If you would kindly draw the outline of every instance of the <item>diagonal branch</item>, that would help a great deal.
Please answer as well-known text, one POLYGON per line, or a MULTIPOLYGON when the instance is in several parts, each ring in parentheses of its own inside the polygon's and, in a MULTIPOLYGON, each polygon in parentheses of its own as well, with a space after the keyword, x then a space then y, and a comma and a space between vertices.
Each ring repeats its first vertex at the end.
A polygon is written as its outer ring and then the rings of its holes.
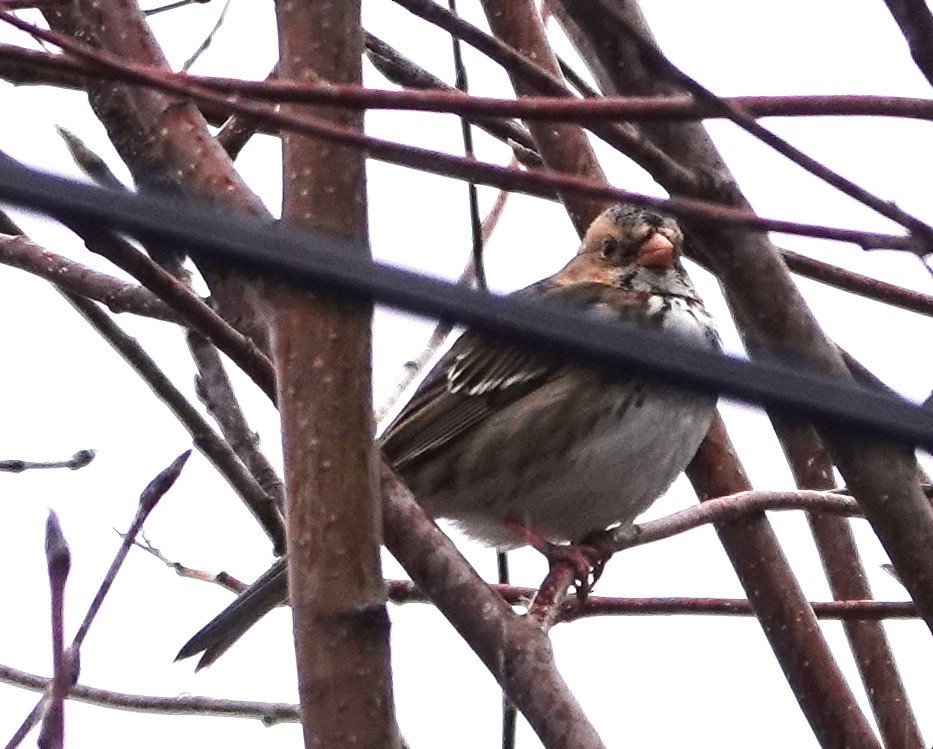
POLYGON ((279 510, 273 499, 268 496, 225 441, 217 435, 203 416, 183 396, 136 341, 119 328, 95 303, 80 297, 65 294, 66 298, 143 379, 156 395, 173 413, 188 431, 197 447, 225 479, 253 513, 260 525, 277 547, 284 547, 284 531, 279 510))
MULTIPOLYGON (((906 688, 902 682, 892 650, 880 622, 862 621, 846 621, 843 626, 885 746, 921 749, 924 745, 906 688)), ((838 600, 855 599, 870 599, 872 595, 851 527, 846 519, 808 512, 807 517, 834 598, 838 600)), ((834 479, 832 462, 822 443, 811 425, 775 412, 769 412, 798 486, 819 489, 831 489, 834 479)))
POLYGON ((556 668, 549 638, 526 618, 516 616, 509 606, 478 577, 449 540, 423 512, 409 492, 387 466, 382 467, 382 490, 386 545, 420 589, 424 590, 488 668, 508 697, 523 714, 544 745, 550 749, 595 749, 603 744, 556 668))
POLYGON ((53 283, 62 289, 102 303, 115 313, 127 312, 168 322, 179 324, 182 319, 162 301, 146 288, 105 274, 56 254, 34 243, 22 235, 2 234, 0 238, 0 263, 31 273, 53 283))
MULTIPOLYGON (((725 285, 726 295, 750 351, 765 348, 793 351, 839 371, 845 368, 835 347, 823 336, 780 263, 773 261, 778 251, 763 235, 726 233, 700 226, 694 230, 710 252, 721 256, 711 261, 725 285), (758 291, 765 283, 769 289, 770 310, 763 311, 758 291)), ((640 54, 611 31, 611 19, 601 14, 601 3, 587 1, 574 4, 556 2, 558 15, 578 47, 582 49, 603 89, 612 92, 648 94, 668 91, 642 63, 640 54)), ((869 626, 862 628, 860 637, 852 639, 858 661, 874 663, 869 690, 885 696, 891 705, 889 717, 901 711, 895 733, 909 740, 915 723, 895 669, 884 666, 894 660, 880 630, 868 635, 869 626)), ((649 135, 680 160, 723 175, 728 182, 733 179, 704 129, 697 125, 670 123, 644 126, 649 135)), ((844 589, 855 595, 868 592, 862 583, 856 587, 854 579, 860 564, 853 545, 846 542, 843 526, 831 519, 814 520, 814 529, 824 562, 836 569, 830 577, 839 596, 844 589)), ((779 418, 774 426, 799 479, 826 474, 816 486, 822 488, 833 474, 818 441, 798 434, 779 418)), ((914 514, 930 513, 916 486, 916 467, 905 466, 905 455, 897 450, 870 470, 888 472, 888 479, 908 491, 914 514)), ((641 39, 651 39, 649 28, 635 5, 625 8, 629 25, 637 29, 641 39)), ((734 191, 738 205, 748 205, 737 186, 734 191)), ((821 721, 825 714, 821 712, 813 717, 821 721)), ((879 485, 875 490, 880 497, 883 491, 879 485)), ((891 725, 887 718, 881 724, 891 725)), ((877 709, 877 697, 872 700, 877 709)))
POLYGON ((884 0, 891 14, 903 33, 913 59, 919 69, 931 85, 933 85, 933 16, 927 3, 923 0, 884 0))
MULTIPOLYGON (((127 165, 139 188, 173 193, 179 190, 208 204, 223 205, 232 210, 253 215, 270 216, 262 202, 248 187, 212 135, 196 107, 178 98, 154 91, 115 85, 111 82, 89 81, 87 87, 89 102, 106 129, 114 146, 127 165)), ((104 0, 100 2, 55 3, 41 8, 50 29, 69 38, 79 38, 122 59, 153 66, 167 73, 171 69, 136 3, 119 0, 104 0)), ((265 347, 254 296, 244 292, 248 282, 237 271, 215 264, 202 262, 200 268, 223 317, 255 340, 261 348, 265 347)))

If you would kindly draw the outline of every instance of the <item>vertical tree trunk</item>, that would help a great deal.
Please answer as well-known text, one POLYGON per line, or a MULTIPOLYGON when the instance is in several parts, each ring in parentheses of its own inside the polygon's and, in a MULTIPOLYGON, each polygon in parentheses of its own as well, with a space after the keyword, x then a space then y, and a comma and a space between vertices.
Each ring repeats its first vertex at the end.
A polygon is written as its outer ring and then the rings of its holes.
MULTIPOLYGON (((286 476, 290 597, 293 613, 305 747, 386 747, 398 744, 393 707, 385 590, 380 561, 382 535, 373 434, 371 395, 371 308, 292 289, 278 289, 270 294, 286 476)), ((362 152, 288 133, 284 134, 284 219, 295 226, 318 229, 357 240, 360 251, 368 251, 364 159, 362 152)), ((316 3, 309 0, 282 0, 277 3, 281 77, 301 80, 313 77, 360 84, 362 38, 359 1, 316 3)), ((348 128, 362 130, 362 113, 321 109, 314 113, 348 128)))

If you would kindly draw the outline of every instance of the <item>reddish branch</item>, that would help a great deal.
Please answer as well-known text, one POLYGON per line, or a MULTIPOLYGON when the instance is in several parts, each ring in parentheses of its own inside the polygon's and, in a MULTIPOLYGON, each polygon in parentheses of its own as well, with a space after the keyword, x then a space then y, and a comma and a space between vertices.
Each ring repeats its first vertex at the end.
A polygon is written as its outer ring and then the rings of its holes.
MULTIPOLYGON (((721 108, 689 96, 566 98, 532 95, 518 99, 489 98, 438 91, 395 91, 317 83, 301 83, 283 80, 256 82, 237 79, 176 74, 179 79, 224 93, 239 95, 260 101, 324 104, 351 108, 433 112, 492 117, 518 117, 530 121, 552 121, 600 124, 613 120, 640 121, 684 121, 727 118, 721 108)), ((870 95, 799 95, 795 96, 755 96, 723 97, 722 102, 756 117, 865 116, 933 120, 933 99, 870 95)))
MULTIPOLYGON (((674 597, 627 598, 589 595, 584 602, 575 597, 568 598, 558 612, 554 622, 568 622, 585 617, 609 615, 682 615, 755 616, 751 601, 744 599, 720 598, 674 597)), ((914 619, 918 616, 915 605, 909 601, 842 600, 838 601, 808 601, 818 619, 861 621, 887 619, 914 619)), ((389 581, 390 598, 396 604, 419 603, 433 603, 431 599, 413 583, 408 581, 389 581)), ((490 584, 489 586, 510 605, 527 606, 539 592, 536 588, 490 584)))
MULTIPOLYGON (((847 195, 920 235, 928 242, 933 238, 933 228, 901 209, 892 202, 883 200, 807 155, 759 124, 745 112, 725 102, 677 68, 636 24, 630 24, 625 15, 619 8, 603 2, 601 10, 605 26, 611 25, 619 43, 628 44, 637 50, 642 63, 657 78, 686 90, 699 100, 719 109, 727 118, 799 166, 847 195)), ((429 0, 394 0, 400 5, 450 32, 501 62, 503 58, 509 61, 503 65, 514 78, 519 67, 521 82, 535 88, 542 77, 540 67, 527 64, 536 56, 524 54, 519 36, 527 30, 541 25, 539 15, 524 19, 522 26, 511 30, 511 41, 504 37, 505 44, 488 36, 429 0)))
POLYGON ((435 173, 528 194, 550 196, 556 191, 606 202, 619 202, 654 208, 679 216, 748 228, 808 236, 854 243, 865 249, 899 249, 925 255, 929 250, 925 243, 912 237, 821 226, 760 217, 751 212, 708 201, 685 198, 662 199, 635 193, 567 174, 523 172, 424 149, 398 144, 365 135, 311 116, 290 115, 270 106, 244 101, 231 101, 210 91, 178 84, 170 75, 148 73, 148 68, 122 61, 0 12, 0 18, 36 36, 126 75, 127 80, 177 94, 201 102, 209 102, 233 112, 248 116, 288 131, 362 149, 372 158, 435 173))
POLYGON ((929 316, 933 315, 933 296, 927 295, 867 276, 784 249, 780 249, 781 254, 789 270, 794 273, 863 297, 929 316))
MULTIPOLYGON (((743 599, 676 597, 625 598, 589 595, 585 601, 575 597, 568 598, 551 617, 546 626, 583 617, 606 615, 717 615, 754 616, 750 601, 743 599)), ((848 621, 864 621, 894 618, 903 619, 917 619, 916 607, 909 601, 877 601, 869 599, 844 599, 833 601, 809 601, 818 619, 834 619, 848 621)), ((144 536, 135 545, 156 558, 176 573, 180 577, 216 585, 236 595, 242 592, 249 586, 225 571, 213 572, 193 568, 168 558, 144 536)), ((413 582, 406 580, 387 580, 389 601, 398 605, 415 603, 433 604, 432 600, 413 582)), ((503 584, 490 584, 491 588, 510 605, 531 608, 540 589, 503 584)), ((709 522, 714 522, 715 517, 708 517, 709 522)))
MULTIPOLYGON (((517 100, 457 94, 457 89, 429 90, 440 87, 433 83, 425 90, 390 91, 345 84, 277 80, 256 81, 214 76, 200 76, 183 73, 165 73, 184 83, 229 95, 238 95, 258 101, 317 104, 351 108, 433 112, 492 117, 516 117, 528 120, 551 120, 583 124, 604 123, 608 120, 649 121, 657 120, 676 121, 727 118, 720 107, 684 95, 634 96, 609 96, 581 99, 531 95, 517 100)), ((722 97, 722 101, 756 117, 862 116, 933 120, 933 100, 924 98, 874 95, 827 95, 750 96, 722 97)), ((117 80, 117 73, 65 55, 27 49, 16 45, 0 44, 0 60, 39 70, 57 71, 99 80, 117 80)), ((5 69, 0 76, 8 79, 15 74, 5 69)))
MULTIPOLYGON (((756 616, 756 611, 751 601, 742 599, 698 598, 607 598, 590 595, 585 604, 580 605, 577 598, 571 598, 565 603, 560 615, 560 622, 569 622, 583 617, 612 615, 711 615, 756 616)), ((853 600, 849 601, 808 602, 817 618, 857 622, 879 619, 917 618, 916 608, 912 602, 890 602, 870 600, 853 600)))
MULTIPOLYGON (((443 95, 439 92, 399 92, 375 90, 346 84, 319 84, 293 81, 259 82, 228 78, 166 72, 181 80, 212 88, 220 92, 276 102, 299 102, 361 108, 408 110, 569 121, 584 123, 609 119, 642 120, 689 120, 726 118, 721 108, 688 96, 609 96, 586 100, 556 99, 552 96, 531 96, 521 100, 443 95)), ((933 100, 921 98, 869 95, 799 95, 795 96, 752 96, 722 97, 722 101, 757 117, 840 116, 870 116, 933 120, 933 100)), ((105 80, 113 78, 113 73, 83 61, 56 54, 9 44, 0 44, 0 59, 9 64, 0 75, 13 83, 39 83, 81 87, 86 79, 105 80), (43 72, 60 74, 60 80, 51 80, 38 76, 43 72)))

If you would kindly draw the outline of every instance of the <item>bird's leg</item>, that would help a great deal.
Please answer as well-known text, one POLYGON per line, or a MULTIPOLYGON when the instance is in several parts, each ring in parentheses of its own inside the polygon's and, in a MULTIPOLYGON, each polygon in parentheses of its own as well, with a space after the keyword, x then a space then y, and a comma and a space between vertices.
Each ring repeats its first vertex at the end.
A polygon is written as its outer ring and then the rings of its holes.
POLYGON ((592 585, 596 583, 601 576, 607 563, 617 550, 611 530, 600 530, 590 534, 577 545, 590 561, 592 572, 592 585))
POLYGON ((581 603, 585 601, 593 586, 602 574, 606 562, 614 551, 608 532, 598 532, 590 535, 582 543, 558 544, 547 541, 525 523, 510 517, 505 519, 505 524, 519 539, 545 556, 552 571, 556 565, 566 565, 573 571, 576 594, 581 603))

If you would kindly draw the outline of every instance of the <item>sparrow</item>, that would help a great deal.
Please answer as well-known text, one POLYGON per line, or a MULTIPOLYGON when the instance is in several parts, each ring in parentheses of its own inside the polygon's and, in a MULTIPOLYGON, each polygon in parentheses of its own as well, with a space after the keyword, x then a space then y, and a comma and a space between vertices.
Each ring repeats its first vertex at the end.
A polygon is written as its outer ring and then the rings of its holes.
MULTIPOLYGON (((467 330, 432 369, 378 441, 384 457, 403 478, 419 503, 431 517, 450 519, 469 536, 503 551, 530 543, 543 550, 565 543, 578 544, 611 526, 629 524, 667 490, 695 454, 708 429, 716 407, 716 395, 686 390, 626 373, 591 369, 533 349, 467 330)), ((682 266, 683 233, 674 219, 649 210, 616 205, 602 212, 590 226, 575 257, 557 273, 514 293, 518 297, 543 299, 570 306, 602 320, 660 329, 703 348, 718 350, 721 346, 716 327, 682 266)), ((284 563, 282 559, 182 648, 179 659, 204 651, 198 669, 212 662, 263 615, 288 598, 284 563)))

